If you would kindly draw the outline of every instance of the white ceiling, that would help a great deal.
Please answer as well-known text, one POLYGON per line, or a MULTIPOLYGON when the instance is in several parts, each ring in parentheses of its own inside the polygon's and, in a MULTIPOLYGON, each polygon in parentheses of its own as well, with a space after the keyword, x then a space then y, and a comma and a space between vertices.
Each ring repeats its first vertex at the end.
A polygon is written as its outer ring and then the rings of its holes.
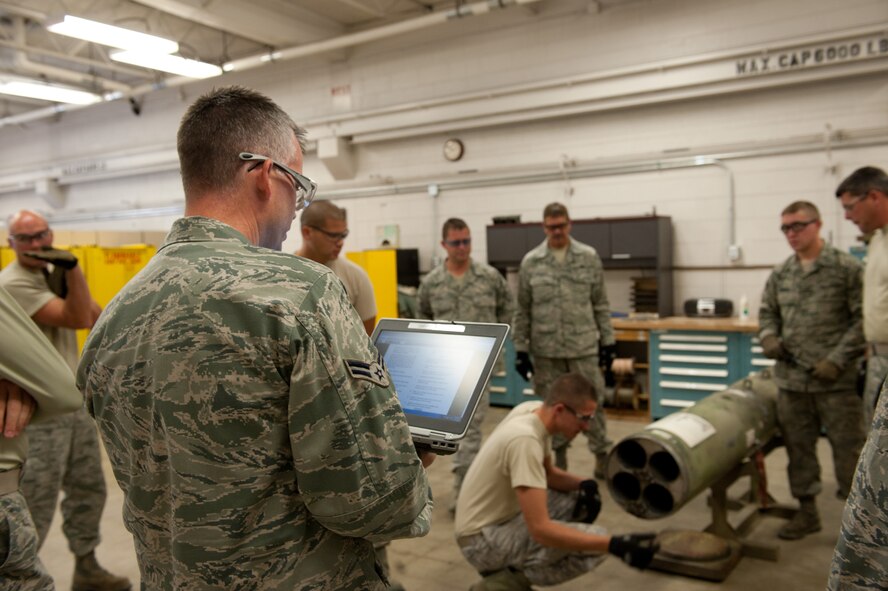
MULTIPOLYGON (((162 36, 179 42, 181 56, 221 65, 231 61, 307 45, 451 9, 466 2, 459 0, 250 0, 26 0, 0 0, 0 72, 66 84, 101 93, 116 90, 125 93, 175 78, 168 74, 113 62, 108 56, 109 48, 51 33, 44 28, 47 20, 65 13, 162 36)), ((0 118, 46 108, 49 103, 0 95, 0 118)))

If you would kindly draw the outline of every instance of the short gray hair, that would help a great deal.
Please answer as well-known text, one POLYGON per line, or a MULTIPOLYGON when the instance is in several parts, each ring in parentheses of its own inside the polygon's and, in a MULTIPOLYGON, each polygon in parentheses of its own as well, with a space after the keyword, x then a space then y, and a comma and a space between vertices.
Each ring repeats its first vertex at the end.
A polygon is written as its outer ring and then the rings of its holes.
POLYGON ((183 185, 186 197, 197 196, 208 191, 223 191, 230 188, 236 177, 239 164, 244 164, 239 158, 239 152, 251 152, 282 161, 288 160, 292 154, 292 143, 294 134, 304 152, 306 132, 269 98, 255 91, 239 86, 230 86, 212 91, 198 98, 185 113, 178 130, 177 143, 183 185))

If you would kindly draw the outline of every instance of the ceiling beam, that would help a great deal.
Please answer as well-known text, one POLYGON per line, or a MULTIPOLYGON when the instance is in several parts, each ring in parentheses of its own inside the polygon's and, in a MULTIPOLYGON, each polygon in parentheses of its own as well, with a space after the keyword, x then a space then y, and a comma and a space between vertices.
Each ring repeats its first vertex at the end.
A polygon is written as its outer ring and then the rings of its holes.
POLYGON ((382 18, 386 16, 385 12, 365 5, 357 0, 333 0, 336 2, 356 9, 370 16, 378 18, 382 18))
POLYGON ((213 0, 196 5, 184 0, 132 0, 137 3, 178 17, 265 45, 276 46, 287 46, 312 42, 341 34, 345 31, 342 26, 327 18, 303 8, 292 6, 288 8, 288 14, 266 9, 262 6, 235 0, 213 0))

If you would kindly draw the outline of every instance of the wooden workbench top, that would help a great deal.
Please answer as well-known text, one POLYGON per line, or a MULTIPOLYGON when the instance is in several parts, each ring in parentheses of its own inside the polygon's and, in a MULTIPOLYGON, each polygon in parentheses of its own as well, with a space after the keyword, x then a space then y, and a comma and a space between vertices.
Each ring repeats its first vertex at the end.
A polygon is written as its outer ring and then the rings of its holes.
POLYGON ((612 324, 615 330, 685 330, 754 333, 758 332, 759 327, 757 321, 751 320, 742 321, 737 318, 693 318, 680 316, 649 320, 645 320, 625 318, 612 318, 612 324))

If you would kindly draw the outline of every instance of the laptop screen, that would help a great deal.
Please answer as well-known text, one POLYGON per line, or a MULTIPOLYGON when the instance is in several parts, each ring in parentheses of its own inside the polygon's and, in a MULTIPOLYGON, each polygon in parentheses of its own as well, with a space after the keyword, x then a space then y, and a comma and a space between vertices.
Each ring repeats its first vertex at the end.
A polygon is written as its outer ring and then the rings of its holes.
POLYGON ((410 426, 449 433, 458 436, 463 434, 474 412, 509 329, 506 325, 474 323, 455 323, 394 319, 382 319, 373 334, 374 343, 382 356, 410 426))
POLYGON ((497 342, 493 337, 458 335, 442 333, 414 333, 382 331, 375 344, 383 356, 391 378, 395 385, 402 408, 408 413, 457 422, 461 420, 476 385, 479 381, 490 353, 497 342))

